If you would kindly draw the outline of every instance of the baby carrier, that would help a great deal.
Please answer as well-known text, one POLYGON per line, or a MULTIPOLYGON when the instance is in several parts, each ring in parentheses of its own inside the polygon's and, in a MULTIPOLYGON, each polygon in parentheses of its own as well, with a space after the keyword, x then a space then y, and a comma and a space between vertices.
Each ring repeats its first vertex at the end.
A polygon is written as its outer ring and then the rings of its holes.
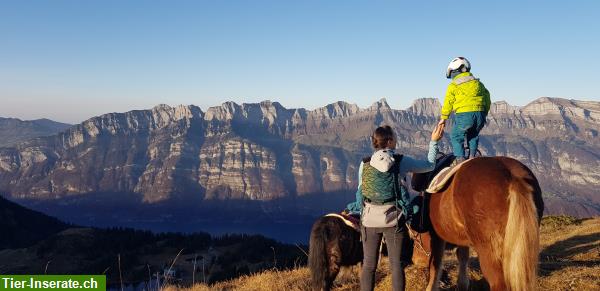
POLYGON ((361 217, 361 222, 364 227, 387 227, 398 226, 398 222, 402 217, 404 213, 402 207, 407 203, 401 199, 403 191, 407 191, 399 178, 399 166, 403 156, 398 154, 389 155, 393 164, 387 171, 383 172, 375 166, 371 164, 372 157, 363 158, 363 167, 361 189, 363 200, 363 209, 361 217))

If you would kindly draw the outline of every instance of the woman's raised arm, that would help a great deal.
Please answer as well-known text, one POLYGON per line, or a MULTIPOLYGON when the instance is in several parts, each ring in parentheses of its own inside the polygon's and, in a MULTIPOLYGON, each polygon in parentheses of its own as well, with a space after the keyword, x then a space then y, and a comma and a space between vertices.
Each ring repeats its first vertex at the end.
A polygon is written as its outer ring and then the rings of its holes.
POLYGON ((415 159, 409 156, 403 156, 400 167, 400 173, 404 175, 409 172, 416 173, 422 173, 431 171, 435 168, 436 157, 439 151, 438 142, 443 135, 445 124, 438 124, 432 133, 428 151, 427 160, 421 160, 415 159))

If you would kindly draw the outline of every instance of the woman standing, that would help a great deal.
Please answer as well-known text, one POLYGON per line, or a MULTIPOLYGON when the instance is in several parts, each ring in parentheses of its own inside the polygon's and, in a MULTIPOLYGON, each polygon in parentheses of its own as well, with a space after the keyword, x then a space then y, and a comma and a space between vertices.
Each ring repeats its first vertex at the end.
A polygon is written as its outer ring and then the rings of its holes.
POLYGON ((404 266, 401 261, 401 254, 408 238, 408 232, 405 225, 406 218, 412 215, 412 209, 408 208, 409 200, 408 191, 403 187, 402 180, 408 172, 419 173, 431 171, 435 165, 435 158, 438 152, 438 142, 443 134, 444 124, 439 124, 432 133, 427 161, 419 160, 407 156, 399 155, 394 152, 397 142, 395 134, 390 126, 382 126, 377 128, 372 135, 372 144, 375 151, 372 156, 362 160, 359 169, 359 186, 356 195, 356 201, 346 206, 350 212, 361 213, 361 237, 363 244, 363 261, 361 277, 361 291, 374 290, 375 280, 375 273, 378 261, 378 251, 383 237, 385 237, 391 269, 393 290, 405 290, 404 266))

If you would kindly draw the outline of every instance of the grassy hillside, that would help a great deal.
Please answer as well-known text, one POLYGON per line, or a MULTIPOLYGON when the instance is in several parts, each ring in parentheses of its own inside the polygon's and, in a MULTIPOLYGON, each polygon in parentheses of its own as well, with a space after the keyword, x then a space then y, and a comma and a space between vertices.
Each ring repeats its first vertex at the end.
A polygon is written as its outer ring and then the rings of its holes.
POLYGON ((272 268, 289 269, 301 264, 305 264, 304 255, 299 247, 285 244, 257 235, 232 235, 213 237, 206 233, 185 234, 169 233, 154 234, 148 231, 125 229, 69 228, 26 248, 10 249, 0 249, 0 273, 17 274, 99 274, 106 274, 108 284, 116 284, 120 282, 120 273, 125 284, 136 284, 146 281, 149 277, 168 269, 177 272, 176 279, 185 282, 192 282, 194 264, 196 260, 196 278, 211 282, 221 281, 272 268))
POLYGON ((56 219, 35 211, 24 208, 17 204, 0 197, 0 229, 2 232, 0 236, 0 250, 6 248, 27 247, 53 234, 65 229, 70 226, 56 219))
POLYGON ((0 197, 0 274, 106 274, 109 285, 121 282, 132 284, 136 284, 147 280, 152 274, 163 273, 165 269, 176 271, 176 279, 186 282, 193 282, 193 269, 197 266, 195 275, 206 282, 216 282, 271 268, 288 269, 306 263, 305 256, 300 246, 286 244, 258 235, 234 235, 212 236, 207 233, 182 234, 178 233, 162 233, 158 234, 147 231, 118 228, 109 229, 87 228, 66 224, 54 218, 26 208, 0 197))
MULTIPOLYGON (((552 216, 543 218, 541 233, 541 241, 540 268, 538 282, 539 290, 599 290, 600 274, 600 218, 586 219, 580 220, 566 216, 552 216)), ((201 284, 194 285, 190 288, 169 287, 168 290, 191 290, 195 291, 212 290, 310 290, 310 277, 308 268, 304 267, 286 271, 271 270, 211 285, 201 284)), ((338 277, 335 290, 359 290, 359 266, 349 269, 338 277)), ((446 256, 445 267, 447 271, 443 279, 442 290, 456 290, 457 264, 453 252, 448 252, 446 256)), ((406 269, 407 290, 424 290, 426 277, 424 268, 411 266, 406 269)), ((475 255, 472 251, 470 266, 471 290, 488 290, 487 284, 482 278, 475 255)), ((383 258, 378 269, 376 290, 391 290, 391 277, 387 260, 383 258)))

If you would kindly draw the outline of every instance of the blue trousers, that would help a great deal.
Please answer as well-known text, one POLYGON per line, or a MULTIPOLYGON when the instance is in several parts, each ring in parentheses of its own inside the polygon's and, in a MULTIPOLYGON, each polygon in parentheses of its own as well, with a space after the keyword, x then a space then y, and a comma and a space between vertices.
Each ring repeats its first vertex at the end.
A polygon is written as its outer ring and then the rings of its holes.
POLYGON ((479 140, 479 133, 485 124, 487 114, 484 112, 467 112, 455 114, 454 125, 451 134, 451 141, 454 155, 457 157, 465 157, 464 142, 466 137, 468 143, 469 153, 470 157, 474 157, 477 152, 479 140))

